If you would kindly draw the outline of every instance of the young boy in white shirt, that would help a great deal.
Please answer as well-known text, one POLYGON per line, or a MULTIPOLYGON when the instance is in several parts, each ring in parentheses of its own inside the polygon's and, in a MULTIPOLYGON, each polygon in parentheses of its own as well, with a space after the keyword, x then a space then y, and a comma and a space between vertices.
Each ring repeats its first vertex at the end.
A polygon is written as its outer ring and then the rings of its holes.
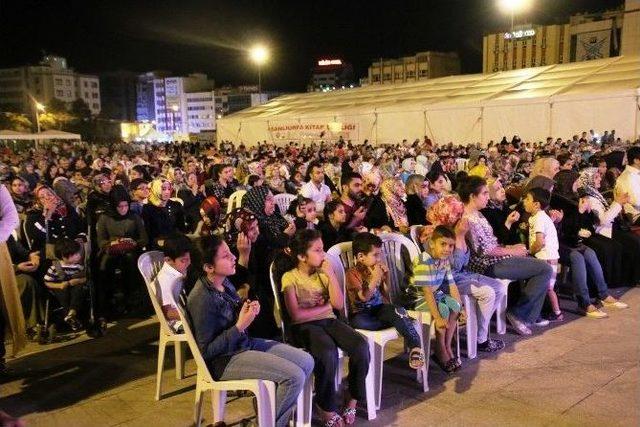
MULTIPOLYGON (((553 222, 544 210, 549 206, 550 198, 550 192, 541 188, 532 188, 526 192, 523 201, 523 205, 526 212, 530 214, 529 221, 529 253, 539 259, 544 260, 553 267, 555 273, 550 281, 547 295, 550 301, 553 312, 547 318, 548 321, 563 321, 563 316, 560 309, 557 295, 554 290, 558 268, 559 252, 559 244, 557 231, 553 222)), ((536 324, 542 326, 548 323, 543 321, 537 321, 536 324)))
POLYGON ((174 332, 182 332, 182 326, 177 309, 183 287, 183 283, 189 266, 191 262, 190 252, 192 247, 190 240, 185 236, 181 235, 177 235, 166 239, 163 248, 165 259, 162 267, 158 273, 155 280, 156 286, 156 294, 164 315, 174 332))

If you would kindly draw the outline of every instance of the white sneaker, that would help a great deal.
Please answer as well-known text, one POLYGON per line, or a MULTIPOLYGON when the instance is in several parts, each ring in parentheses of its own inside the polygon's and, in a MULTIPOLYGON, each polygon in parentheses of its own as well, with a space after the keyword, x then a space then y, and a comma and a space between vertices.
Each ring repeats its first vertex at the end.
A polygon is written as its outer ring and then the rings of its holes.
POLYGON ((604 301, 601 301, 604 307, 608 307, 612 308, 623 309, 629 308, 629 305, 625 303, 618 300, 616 300, 613 302, 609 302, 602 300, 604 301))

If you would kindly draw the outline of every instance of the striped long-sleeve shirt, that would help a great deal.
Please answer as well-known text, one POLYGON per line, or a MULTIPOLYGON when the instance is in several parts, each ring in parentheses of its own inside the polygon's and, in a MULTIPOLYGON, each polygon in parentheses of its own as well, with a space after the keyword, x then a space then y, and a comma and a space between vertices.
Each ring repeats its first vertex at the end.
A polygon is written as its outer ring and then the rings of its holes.
POLYGON ((453 276, 452 268, 449 259, 434 259, 426 250, 417 257, 413 259, 413 274, 410 280, 410 286, 414 287, 414 294, 417 295, 416 307, 425 302, 422 290, 416 288, 429 287, 432 293, 442 292, 449 295, 449 286, 455 283, 453 276))

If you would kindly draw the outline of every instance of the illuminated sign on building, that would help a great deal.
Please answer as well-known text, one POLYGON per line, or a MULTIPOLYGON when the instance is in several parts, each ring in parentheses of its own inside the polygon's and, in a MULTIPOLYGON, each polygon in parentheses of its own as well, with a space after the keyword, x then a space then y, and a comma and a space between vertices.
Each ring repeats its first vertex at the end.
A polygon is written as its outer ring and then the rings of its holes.
POLYGON ((531 37, 535 35, 536 33, 534 29, 527 29, 525 30, 519 30, 511 32, 504 33, 504 39, 517 39, 527 37, 531 37))
POLYGON ((342 61, 339 59, 322 59, 324 60, 319 60, 318 63, 319 66, 338 65, 342 65, 342 61))

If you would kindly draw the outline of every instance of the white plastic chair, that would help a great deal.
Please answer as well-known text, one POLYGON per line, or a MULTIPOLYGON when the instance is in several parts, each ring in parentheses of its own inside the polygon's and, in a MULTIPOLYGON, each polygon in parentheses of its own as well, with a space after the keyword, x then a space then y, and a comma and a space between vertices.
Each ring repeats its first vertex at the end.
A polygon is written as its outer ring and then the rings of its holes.
POLYGON ((468 167, 469 159, 461 158, 456 158, 455 160, 457 173, 458 172, 462 171, 466 171, 468 167))
MULTIPOLYGON (((381 331, 367 331, 358 329, 358 331, 366 337, 370 343, 370 347, 373 347, 372 359, 375 363, 376 407, 380 409, 384 353, 384 348, 387 342, 400 336, 394 328, 389 328, 381 331)), ((417 371, 417 380, 422 383, 424 392, 428 392, 428 369, 430 354, 430 334, 425 341, 423 326, 425 324, 431 325, 431 319, 429 313, 425 313, 416 311, 408 311, 409 315, 416 320, 415 326, 419 336, 424 355, 424 364, 422 368, 417 371)), ((352 249, 352 242, 343 242, 337 244, 330 248, 327 252, 330 261, 333 265, 332 258, 341 264, 339 269, 334 266, 334 271, 338 270, 338 278, 342 279, 343 287, 345 286, 344 271, 349 268, 355 265, 355 259, 352 249)), ((389 253, 385 251, 384 240, 383 241, 383 254, 385 258, 385 262, 389 268, 391 282, 396 281, 396 284, 389 283, 391 288, 398 288, 398 276, 389 261, 389 253)), ((396 293, 392 293, 390 288, 391 300, 395 300, 396 293)), ((417 249, 413 248, 415 253, 417 255, 417 249)), ((410 240, 403 238, 407 241, 411 244, 410 240)))
POLYGON ((149 251, 142 254, 138 259, 138 268, 143 277, 157 318, 160 326, 159 330, 157 375, 155 399, 160 401, 161 395, 161 388, 166 346, 170 343, 174 344, 176 372, 176 379, 184 379, 184 354, 182 344, 187 340, 185 335, 174 332, 169 325, 163 313, 157 298, 154 283, 157 274, 161 268, 164 261, 164 254, 159 251, 149 251))
POLYGON ((411 225, 409 229, 409 235, 412 241, 416 247, 419 251, 422 251, 422 245, 419 238, 419 232, 424 225, 411 225))
POLYGON ((282 193, 274 196, 274 202, 278 207, 280 211, 281 215, 285 215, 292 201, 298 197, 292 194, 286 193, 282 193))
MULTIPOLYGON (((297 405, 295 413, 296 427, 302 426, 307 427, 311 427, 312 412, 313 382, 310 377, 305 385, 302 392, 299 396, 297 401, 297 405)), ((282 334, 282 342, 286 342, 286 337, 285 326, 282 314, 282 303, 279 296, 279 290, 275 280, 273 268, 273 262, 269 270, 270 282, 274 299, 274 316, 276 323, 282 334)), ((336 374, 336 384, 339 384, 340 374, 340 370, 336 374)), ((339 351, 339 357, 342 357, 342 353, 339 351)))
POLYGON ((210 390, 212 395, 213 424, 223 421, 226 402, 226 392, 232 390, 246 390, 252 392, 257 398, 257 416, 258 426, 275 426, 276 406, 276 386, 274 382, 266 380, 256 379, 217 381, 213 379, 194 338, 189 317, 185 313, 184 309, 181 305, 178 309, 184 330, 184 335, 193 355, 197 370, 195 401, 195 423, 197 427, 201 426, 203 393, 210 390))
POLYGON ((241 205, 242 199, 247 190, 238 190, 233 193, 230 196, 228 200, 227 209, 227 213, 229 213, 234 210, 233 209, 241 207, 241 205))

